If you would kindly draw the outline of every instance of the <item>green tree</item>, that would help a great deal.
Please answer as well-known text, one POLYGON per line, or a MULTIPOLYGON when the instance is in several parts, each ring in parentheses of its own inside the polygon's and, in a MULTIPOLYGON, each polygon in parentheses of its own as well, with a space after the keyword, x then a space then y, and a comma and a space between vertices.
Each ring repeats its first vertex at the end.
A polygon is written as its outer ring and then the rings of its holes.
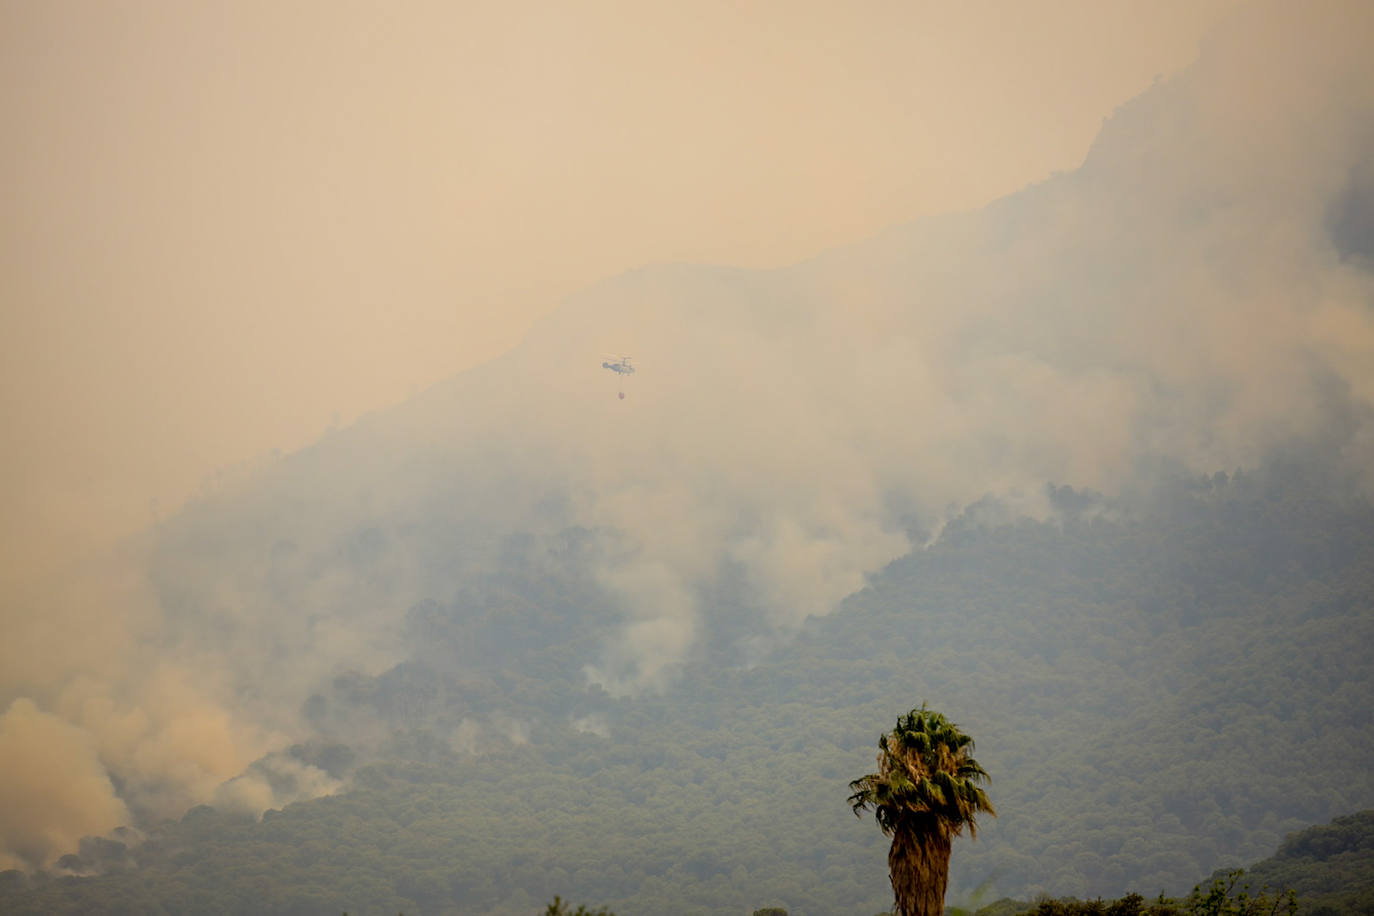
POLYGON ((590 910, 584 905, 579 905, 576 910, 571 910, 566 902, 562 901, 560 896, 556 895, 553 901, 547 906, 545 916, 615 916, 604 907, 597 910, 590 910))
POLYGON ((979 813, 997 814, 980 784, 988 780, 987 772, 971 757, 974 741, 943 715, 923 705, 898 719, 895 729, 879 738, 878 771, 852 781, 849 802, 857 816, 871 807, 882 831, 892 839, 888 860, 897 916, 942 916, 952 841, 966 826, 971 836, 976 836, 976 818, 979 813))

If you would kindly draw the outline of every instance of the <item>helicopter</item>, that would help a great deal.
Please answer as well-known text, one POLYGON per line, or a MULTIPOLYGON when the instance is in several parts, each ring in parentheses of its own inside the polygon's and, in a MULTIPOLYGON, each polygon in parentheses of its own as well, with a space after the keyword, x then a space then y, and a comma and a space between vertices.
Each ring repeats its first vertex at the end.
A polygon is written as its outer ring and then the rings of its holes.
POLYGON ((623 381, 625 377, 631 375, 635 372, 635 368, 631 363, 631 356, 609 355, 603 357, 602 367, 616 373, 622 380, 618 393, 618 397, 623 400, 625 396, 623 381))

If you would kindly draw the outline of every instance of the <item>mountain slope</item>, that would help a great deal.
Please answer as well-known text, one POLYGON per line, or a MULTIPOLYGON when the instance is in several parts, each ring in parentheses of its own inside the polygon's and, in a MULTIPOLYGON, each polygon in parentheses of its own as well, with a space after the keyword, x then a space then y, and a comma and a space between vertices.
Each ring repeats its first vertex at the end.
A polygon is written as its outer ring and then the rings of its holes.
POLYGON ((16 639, 32 672, 0 723, 41 722, 39 758, 70 763, 80 787, 19 773, 7 787, 39 814, 4 834, 3 861, 28 867, 106 868, 71 846, 128 820, 150 834, 137 871, 44 888, 43 894, 98 894, 115 882, 143 893, 228 893, 307 913, 310 906, 522 911, 552 891, 631 909, 706 912, 760 898, 804 914, 883 905, 882 844, 873 827, 826 801, 869 764, 878 731, 925 699, 979 737, 1002 819, 955 857, 957 888, 990 878, 1006 893, 1178 890, 1202 871, 1262 854, 1287 830, 1374 803, 1370 788, 1371 490, 1374 449, 1374 268, 1366 257, 1374 157, 1374 11, 1362 4, 1268 4, 1245 9, 1186 74, 1160 84, 1111 118, 1084 166, 974 213, 927 220, 781 271, 675 266, 631 272, 573 298, 510 354, 227 486, 150 533, 128 592, 97 592, 105 625, 93 636, 46 609, 16 639), (104 822, 54 828, 76 788, 103 803, 104 822), (624 402, 597 355, 613 347, 641 360, 624 402), (300 887, 335 889, 302 909, 290 901, 300 887), (391 857, 369 837, 388 837, 408 851, 391 857))
POLYGON ((982 505, 953 522, 936 545, 891 565, 841 608, 747 666, 705 653, 665 695, 617 699, 587 684, 556 624, 578 589, 576 567, 530 566, 531 545, 511 545, 507 576, 482 594, 505 612, 498 633, 471 611, 475 598, 416 607, 412 659, 378 676, 340 675, 313 700, 312 721, 333 741, 354 735, 355 757, 327 744, 295 747, 290 756, 352 776, 347 794, 291 805, 260 822, 202 808, 111 854, 96 843, 68 868, 109 871, 102 877, 44 885, 9 897, 6 911, 100 912, 100 900, 156 900, 173 911, 219 908, 229 912, 524 912, 556 893, 606 903, 618 912, 708 913, 778 901, 799 915, 886 907, 885 844, 872 822, 855 820, 844 804, 847 780, 869 769, 877 735, 901 708, 929 698, 976 736, 1001 816, 954 851, 954 898, 989 880, 998 894, 1117 895, 1129 889, 1180 894, 1210 868, 1253 860, 1301 825, 1374 802, 1367 698, 1374 686, 1366 649, 1374 637, 1374 508, 1321 498, 1310 478, 1272 469, 1227 480, 1181 481, 1159 493, 1156 513, 1112 520, 1097 496, 1055 489, 1064 518, 989 525, 995 506, 982 505), (488 645, 488 661, 454 664, 458 651, 488 645), (1288 764, 1320 752, 1323 765, 1315 770, 1288 764), (450 641, 448 627, 467 627, 472 637, 450 641))

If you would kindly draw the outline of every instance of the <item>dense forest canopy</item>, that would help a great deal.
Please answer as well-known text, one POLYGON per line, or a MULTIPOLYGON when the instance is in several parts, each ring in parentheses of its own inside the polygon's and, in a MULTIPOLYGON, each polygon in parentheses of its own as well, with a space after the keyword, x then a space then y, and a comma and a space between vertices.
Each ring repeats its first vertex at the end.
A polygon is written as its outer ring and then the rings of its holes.
MULTIPOLYGON (((978 748, 1002 817, 986 822, 976 843, 957 841, 950 901, 973 891, 1013 896, 1183 893, 1213 868, 1244 865, 1275 849, 1287 833, 1374 804, 1374 737, 1367 700, 1374 688, 1366 647, 1374 643, 1374 506, 1330 497, 1332 480, 1291 466, 1254 471, 1176 480, 1154 492, 1149 511, 1131 512, 1095 494, 1055 486, 1053 519, 1004 522, 989 502, 968 509, 932 545, 888 566, 838 611, 745 661, 735 640, 702 651, 665 694, 618 698, 587 684, 578 663, 577 609, 598 606, 573 533, 506 543, 500 568, 448 603, 425 601, 412 608, 408 659, 377 675, 341 672, 305 703, 320 736, 285 753, 347 782, 348 791, 250 817, 203 807, 137 835, 90 840, 61 870, 79 876, 27 891, 11 876, 9 906, 92 913, 96 901, 156 901, 169 912, 525 912, 557 893, 627 912, 709 913, 740 906, 782 905, 792 914, 877 912, 889 906, 883 838, 847 810, 847 781, 871 767, 875 739, 904 697, 944 697, 982 738, 978 748), (1321 767, 1293 767, 1319 750, 1321 767)), ((270 759, 259 764, 270 779, 291 777, 270 759)), ((1310 846, 1299 833, 1283 849, 1310 846)))

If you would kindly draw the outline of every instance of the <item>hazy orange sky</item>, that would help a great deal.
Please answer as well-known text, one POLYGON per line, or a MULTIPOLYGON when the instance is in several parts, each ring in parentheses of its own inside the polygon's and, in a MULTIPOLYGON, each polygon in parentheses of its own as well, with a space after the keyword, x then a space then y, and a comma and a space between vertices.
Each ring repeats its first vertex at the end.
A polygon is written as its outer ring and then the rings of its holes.
POLYGON ((0 581, 22 577, 170 513, 218 471, 307 444, 322 432, 505 351, 564 296, 600 278, 653 261, 708 261, 757 266, 782 265, 923 214, 974 207, 1079 162, 1111 109, 1192 60, 1201 35, 1238 0, 1056 0, 1052 2, 409 2, 0 2, 0 176, 0 420, 4 429, 0 581))

